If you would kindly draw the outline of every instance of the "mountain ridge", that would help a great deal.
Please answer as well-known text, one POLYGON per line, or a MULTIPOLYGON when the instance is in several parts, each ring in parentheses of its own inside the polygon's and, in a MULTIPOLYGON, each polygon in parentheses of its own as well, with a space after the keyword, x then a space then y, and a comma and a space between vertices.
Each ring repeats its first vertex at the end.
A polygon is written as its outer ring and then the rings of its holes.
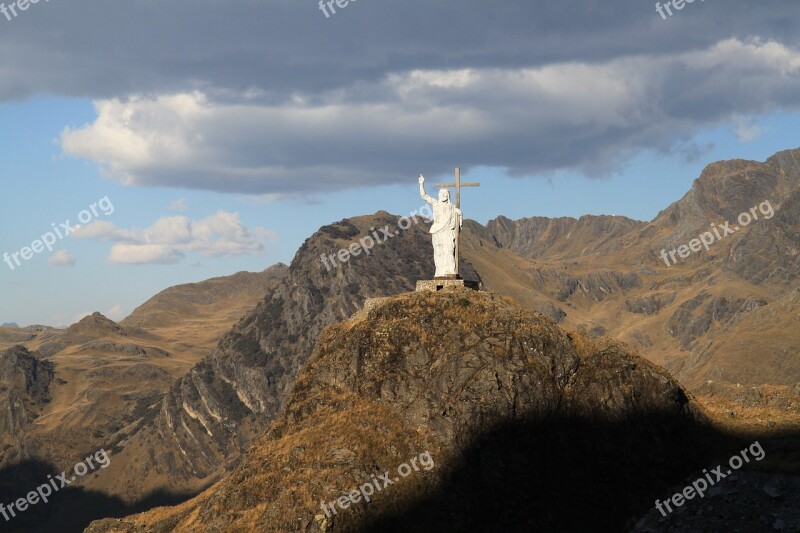
MULTIPOLYGON (((675 373, 676 377, 694 390, 706 390, 711 380, 714 388, 782 383, 792 410, 791 382, 797 378, 796 357, 800 339, 779 333, 797 325, 793 317, 773 311, 794 309, 790 291, 796 286, 800 257, 800 208, 798 151, 788 151, 771 158, 772 163, 738 162, 710 166, 695 184, 706 196, 718 191, 709 184, 726 181, 724 172, 731 172, 731 183, 718 190, 732 197, 706 204, 733 210, 752 204, 747 191, 789 191, 775 203, 775 217, 759 222, 705 251, 667 268, 653 251, 657 246, 695 235, 709 223, 699 204, 700 192, 675 203, 649 223, 609 215, 550 220, 538 217, 513 221, 500 217, 491 222, 496 231, 466 219, 462 236, 462 272, 483 282, 486 289, 510 296, 526 307, 535 309, 582 337, 601 339, 606 335, 618 337, 637 353, 675 373), (717 345, 729 345, 746 338, 754 353, 718 350, 717 345), (759 359, 781 364, 754 365, 759 359)), ((176 381, 152 368, 134 367, 141 377, 152 376, 152 391, 130 407, 131 424, 103 437, 119 459, 89 482, 92 487, 132 502, 141 500, 154 490, 200 490, 238 466, 248 448, 279 414, 294 385, 300 368, 310 355, 324 327, 352 316, 368 298, 412 291, 416 279, 428 279, 433 272, 427 223, 418 223, 376 245, 370 252, 328 268, 320 261, 372 233, 375 227, 395 224, 399 218, 382 210, 375 214, 349 218, 324 226, 305 241, 288 268, 274 279, 257 305, 224 333, 218 343, 197 360, 168 367, 176 381)), ((185 331, 148 328, 148 334, 193 337, 189 324, 185 331)), ((94 350, 89 341, 53 355, 58 358, 80 354, 82 348, 94 350)), ((157 361, 176 359, 175 351, 186 350, 175 343, 157 361)), ((35 334, 50 339, 63 333, 46 330, 35 334)), ((114 340, 124 351, 127 340, 114 340)))

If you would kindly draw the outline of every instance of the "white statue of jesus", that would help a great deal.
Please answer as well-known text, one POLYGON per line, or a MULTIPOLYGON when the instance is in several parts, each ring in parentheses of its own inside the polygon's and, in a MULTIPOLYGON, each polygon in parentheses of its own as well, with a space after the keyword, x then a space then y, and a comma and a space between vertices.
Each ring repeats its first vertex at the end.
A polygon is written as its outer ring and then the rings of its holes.
POLYGON ((424 177, 420 174, 419 181, 421 197, 432 206, 434 215, 434 222, 430 230, 432 237, 434 251, 435 277, 456 276, 456 224, 460 230, 463 220, 462 212, 451 203, 448 189, 440 189, 438 200, 426 195, 424 188, 424 177))

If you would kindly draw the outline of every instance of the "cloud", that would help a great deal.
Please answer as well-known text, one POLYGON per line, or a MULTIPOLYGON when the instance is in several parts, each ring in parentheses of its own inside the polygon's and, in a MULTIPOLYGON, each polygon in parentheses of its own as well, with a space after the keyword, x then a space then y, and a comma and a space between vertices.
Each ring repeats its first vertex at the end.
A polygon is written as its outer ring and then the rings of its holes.
POLYGON ((184 258, 184 253, 173 247, 165 245, 151 244, 116 244, 111 249, 108 259, 111 263, 122 264, 172 264, 177 263, 184 258))
POLYGON ((74 266, 77 260, 66 250, 59 250, 48 258, 48 264, 55 267, 70 266, 74 266))
POLYGON ((175 2, 85 0, 71 3, 49 2, 5 25, 0 33, 0 50, 25 50, 24 54, 9 53, 0 55, 0 101, 17 100, 36 94, 98 99, 134 94, 164 94, 211 88, 220 93, 245 91, 253 98, 287 102, 296 91, 312 97, 326 90, 348 88, 355 83, 372 83, 390 74, 413 70, 508 68, 519 69, 573 61, 590 64, 637 54, 656 56, 699 49, 728 37, 745 38, 752 35, 797 42, 796 21, 800 12, 797 2, 738 0, 698 3, 664 22, 651 4, 634 5, 628 0, 574 0, 570 2, 517 0, 498 2, 467 2, 456 0, 357 3, 332 19, 325 19, 315 2, 268 2, 248 0, 175 2))
POLYGON ((738 116, 797 107, 796 64, 798 2, 731 0, 695 4, 664 22, 651 4, 634 5, 628 0, 608 0, 467 2, 456 0, 357 3, 334 19, 326 19, 314 2, 261 2, 249 0, 174 2, 87 0, 45 4, 2 27, 0 49, 26 52, 0 54, 0 102, 16 102, 38 95, 94 101, 98 116, 89 124, 70 124, 62 136, 63 151, 98 163, 111 178, 128 185, 163 186, 243 193, 268 200, 412 179, 420 171, 430 175, 448 172, 452 165, 505 167, 514 176, 571 168, 594 175, 613 171, 643 148, 671 152, 675 141, 738 116))
POLYGON ((734 131, 738 141, 742 143, 748 142, 757 139, 763 134, 763 130, 752 120, 738 119, 735 124, 734 131))
POLYGON ((180 187, 261 195, 302 194, 408 181, 419 171, 433 175, 446 172, 455 162, 466 168, 477 165, 503 168, 514 177, 569 169, 595 176, 615 171, 640 150, 696 154, 705 149, 677 139, 689 139, 704 128, 725 123, 740 115, 753 116, 779 107, 800 109, 800 50, 773 41, 726 39, 701 50, 653 56, 637 55, 596 63, 570 61, 533 68, 477 68, 446 70, 413 70, 390 74, 371 83, 357 82, 347 88, 314 95, 297 91, 289 102, 252 101, 245 92, 217 97, 202 91, 103 100, 96 102, 97 118, 91 125, 64 129, 60 139, 66 153, 97 162, 108 176, 126 185, 180 187))
POLYGON ((74 323, 78 322, 84 318, 91 315, 92 313, 93 312, 85 311, 87 312, 82 312, 77 314, 73 316, 71 322, 68 324, 70 325, 74 323))
POLYGON ((238 213, 220 211, 202 220, 192 220, 184 216, 172 216, 159 218, 153 225, 140 230, 136 228, 128 229, 118 228, 112 223, 105 221, 95 221, 72 234, 78 238, 92 238, 114 242, 108 257, 110 262, 118 264, 170 264, 177 263, 189 253, 196 252, 205 256, 216 257, 260 253, 264 251, 263 239, 275 236, 265 228, 256 228, 249 230, 241 223, 238 213))
POLYGON ((108 318, 116 322, 117 322, 125 318, 126 314, 121 304, 116 304, 104 315, 108 318))
POLYGON ((183 212, 188 209, 188 205, 185 199, 181 198, 172 202, 169 207, 169 209, 174 211, 183 212))
POLYGON ((58 328, 65 328, 73 324, 78 322, 82 319, 92 314, 91 312, 82 312, 69 316, 65 314, 56 314, 52 316, 51 321, 52 326, 58 328))

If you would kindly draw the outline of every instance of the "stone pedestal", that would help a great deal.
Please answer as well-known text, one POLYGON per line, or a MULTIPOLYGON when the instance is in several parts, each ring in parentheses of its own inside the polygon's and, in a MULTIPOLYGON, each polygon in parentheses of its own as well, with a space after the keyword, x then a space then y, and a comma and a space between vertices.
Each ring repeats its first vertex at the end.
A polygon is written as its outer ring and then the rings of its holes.
POLYGON ((427 291, 434 292, 452 287, 463 287, 478 291, 482 290, 481 283, 477 281, 452 278, 437 278, 429 280, 418 280, 416 286, 416 292, 422 292, 427 291))

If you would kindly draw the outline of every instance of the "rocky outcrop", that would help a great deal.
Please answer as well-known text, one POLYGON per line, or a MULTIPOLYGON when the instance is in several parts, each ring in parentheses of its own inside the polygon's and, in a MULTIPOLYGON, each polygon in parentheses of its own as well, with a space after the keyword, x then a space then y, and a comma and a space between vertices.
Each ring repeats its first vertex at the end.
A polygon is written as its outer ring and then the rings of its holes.
POLYGON ((535 306, 536 310, 541 313, 555 322, 560 324, 564 319, 567 315, 565 311, 561 308, 557 306, 550 302, 543 302, 535 306))
POLYGON ((695 340, 706 333, 715 322, 724 325, 731 325, 741 320, 742 316, 767 304, 766 301, 748 298, 731 298, 711 296, 705 291, 697 296, 682 303, 666 324, 668 335, 679 338, 682 346, 689 349, 695 340), (707 301, 706 305, 700 309, 700 305, 707 301))
POLYGON ((646 296, 626 299, 624 303, 626 310, 632 313, 647 315, 657 314, 664 306, 670 304, 675 300, 676 293, 674 292, 659 294, 654 294, 646 296))
POLYGON ((537 271, 537 276, 544 281, 545 286, 553 287, 558 291, 554 295, 557 300, 563 302, 573 298, 584 297, 594 301, 603 301, 613 294, 623 294, 627 291, 642 286, 641 278, 634 272, 599 271, 584 275, 574 275, 567 272, 551 269, 542 269, 537 271))
POLYGON ((674 454, 698 436, 705 422, 681 387, 668 374, 607 339, 596 341, 564 331, 544 316, 521 308, 493 294, 458 289, 431 293, 412 293, 388 299, 371 310, 324 331, 310 360, 304 365, 280 416, 228 477, 193 500, 175 508, 154 510, 141 516, 93 523, 88 532, 236 530, 263 531, 508 531, 560 529, 567 530, 619 530, 635 512, 652 504, 650 497, 692 464, 692 453, 674 454), (395 480, 370 500, 327 515, 320 507, 387 471, 395 480), (427 451, 435 466, 397 477, 398 466, 427 451))
POLYGON ((143 346, 131 343, 118 343, 107 341, 91 341, 80 346, 77 351, 79 353, 100 351, 103 352, 113 352, 146 357, 168 357, 169 353, 160 348, 152 346, 143 346))
POLYGON ((786 284, 797 278, 800 273, 800 245, 795 223, 800 217, 800 194, 797 161, 800 157, 800 150, 788 150, 776 154, 763 163, 752 161, 737 160, 716 162, 706 167, 685 196, 660 213, 645 231, 659 234, 650 238, 649 248, 655 253, 662 249, 673 249, 678 245, 687 243, 703 232, 709 231, 709 225, 722 224, 727 220, 735 232, 714 243, 709 253, 711 260, 724 260, 723 267, 740 278, 756 284, 768 282, 786 284), (742 212, 758 218, 749 223, 747 230, 739 226, 737 219, 742 212))
POLYGON ((69 327, 64 331, 42 341, 37 351, 44 357, 49 357, 71 346, 91 342, 97 339, 110 336, 135 337, 142 339, 154 339, 153 335, 140 328, 120 325, 98 312, 94 312, 69 327))
POLYGON ((544 217, 525 218, 513 221, 503 216, 489 221, 487 227, 499 244, 523 256, 531 258, 548 257, 578 257, 600 252, 609 253, 619 250, 622 244, 622 237, 644 227, 646 223, 619 216, 598 216, 586 215, 578 219, 567 217, 553 219, 544 217))
POLYGON ((54 376, 54 368, 52 363, 40 359, 21 346, 15 346, 4 351, 0 356, 0 442, 3 446, 0 456, 0 466, 9 464, 27 457, 26 434, 27 426, 40 415, 42 408, 51 401, 50 386, 54 376))

